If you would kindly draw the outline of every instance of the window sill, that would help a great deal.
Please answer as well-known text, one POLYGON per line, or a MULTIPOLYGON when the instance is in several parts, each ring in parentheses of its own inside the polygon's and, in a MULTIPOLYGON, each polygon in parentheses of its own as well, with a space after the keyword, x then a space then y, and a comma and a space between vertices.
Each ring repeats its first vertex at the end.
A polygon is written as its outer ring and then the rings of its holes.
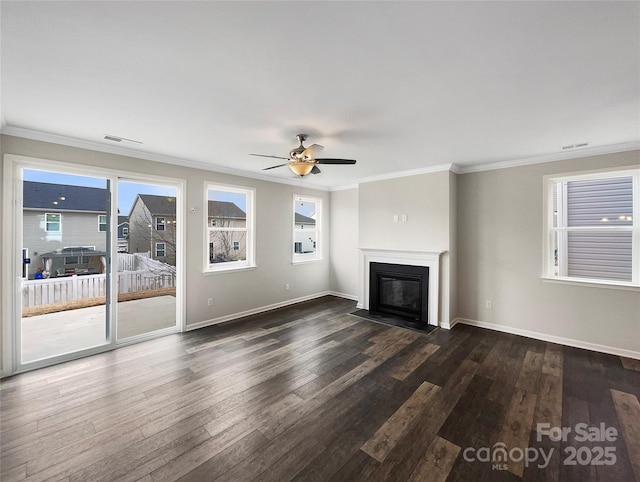
POLYGON ((202 272, 202 275, 205 276, 221 274, 225 273, 245 271, 250 271, 256 269, 258 265, 249 265, 247 266, 223 268, 212 270, 206 270, 202 272))
POLYGON ((550 277, 543 276, 541 278, 543 282, 580 286, 622 290, 635 291, 640 291, 640 286, 630 283, 610 281, 600 280, 589 280, 591 279, 582 280, 574 278, 550 277))
POLYGON ((314 263, 322 261, 322 258, 312 258, 314 259, 309 258, 308 259, 292 260, 291 263, 292 265, 296 265, 305 264, 314 263))

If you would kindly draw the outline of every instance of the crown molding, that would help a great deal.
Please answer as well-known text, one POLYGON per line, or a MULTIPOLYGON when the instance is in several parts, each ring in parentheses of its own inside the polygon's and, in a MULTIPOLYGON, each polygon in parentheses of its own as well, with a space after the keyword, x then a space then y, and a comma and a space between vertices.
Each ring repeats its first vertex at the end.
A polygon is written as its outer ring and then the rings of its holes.
POLYGON ((450 163, 446 164, 443 164, 421 168, 399 171, 396 172, 361 178, 357 180, 358 184, 392 179, 419 175, 445 171, 451 171, 455 169, 454 164, 450 163))
POLYGON ((516 167, 535 164, 559 161, 601 155, 632 151, 640 149, 640 141, 631 141, 633 142, 587 148, 581 148, 555 153, 511 160, 491 162, 482 164, 466 166, 455 164, 456 169, 452 171, 458 174, 463 174, 516 167))
MULTIPOLYGON (((300 187, 300 179, 280 179, 257 173, 210 164, 203 162, 173 157, 125 147, 108 145, 93 141, 89 141, 71 137, 7 125, 0 128, 0 134, 83 149, 158 162, 166 164, 175 165, 253 179, 269 182, 291 185, 300 187)), ((303 187, 323 191, 330 191, 329 187, 305 182, 303 187)))
POLYGON ((347 190, 354 189, 358 189, 359 185, 357 184, 351 184, 347 185, 344 185, 331 187, 330 190, 332 192, 347 190))

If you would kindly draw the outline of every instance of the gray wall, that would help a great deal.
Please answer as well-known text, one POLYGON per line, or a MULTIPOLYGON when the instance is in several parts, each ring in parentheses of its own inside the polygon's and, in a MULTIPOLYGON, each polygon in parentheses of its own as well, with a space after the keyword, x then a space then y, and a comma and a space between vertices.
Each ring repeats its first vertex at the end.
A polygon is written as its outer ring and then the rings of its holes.
POLYGON ((331 242, 330 277, 330 287, 331 291, 345 295, 353 299, 357 299, 359 293, 358 286, 358 264, 359 260, 358 239, 358 188, 331 192, 331 215, 330 236, 331 242))
POLYGON ((542 280, 543 212, 543 176, 551 174, 577 172, 597 169, 639 165, 639 151, 630 152, 466 174, 458 176, 457 237, 458 317, 495 324, 500 327, 520 329, 578 341, 640 352, 640 295, 638 291, 550 283, 542 280), (493 309, 485 308, 486 299, 493 302, 493 309))

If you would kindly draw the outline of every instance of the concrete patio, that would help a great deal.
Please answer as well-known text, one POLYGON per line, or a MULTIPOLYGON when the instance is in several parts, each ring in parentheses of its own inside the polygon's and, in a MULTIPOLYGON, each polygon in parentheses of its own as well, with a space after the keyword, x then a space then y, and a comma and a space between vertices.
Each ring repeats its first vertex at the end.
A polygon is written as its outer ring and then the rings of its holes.
MULTIPOLYGON (((101 345, 105 342, 105 305, 97 306, 22 318, 22 359, 23 363, 101 345)), ((176 325, 176 299, 172 296, 159 296, 152 298, 140 299, 118 303, 117 321, 117 339, 122 340, 130 337, 171 327, 176 325)))

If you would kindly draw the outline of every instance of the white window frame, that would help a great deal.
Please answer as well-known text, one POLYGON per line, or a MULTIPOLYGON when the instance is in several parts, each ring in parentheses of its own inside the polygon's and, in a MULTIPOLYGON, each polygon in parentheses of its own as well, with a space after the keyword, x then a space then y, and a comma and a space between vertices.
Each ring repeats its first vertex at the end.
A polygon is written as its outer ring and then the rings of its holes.
POLYGON ((214 273, 222 273, 226 272, 250 269, 254 269, 256 266, 255 254, 256 250, 255 243, 255 227, 256 223, 255 208, 255 189, 248 187, 222 184, 210 182, 205 182, 204 197, 203 222, 206 227, 205 232, 205 238, 203 243, 204 249, 204 264, 203 273, 207 274, 214 273), (245 208, 246 220, 245 227, 234 227, 214 226, 215 223, 209 221, 208 205, 209 199, 209 191, 224 191, 232 193, 242 194, 246 196, 246 210, 245 208), (210 233, 216 231, 236 231, 245 233, 246 259, 241 261, 235 261, 214 263, 210 262, 209 256, 210 246, 210 233))
POLYGON ((106 232, 107 230, 107 215, 98 215, 98 232, 106 232), (104 229, 101 229, 102 226, 104 226, 104 229))
POLYGON ((155 244, 155 248, 154 253, 155 251, 155 257, 165 257, 167 256, 166 251, 166 243, 164 242, 156 242, 155 244), (160 245, 162 245, 162 250, 164 254, 160 255, 161 254, 158 254, 160 245))
POLYGON ((312 197, 298 194, 294 194, 292 202, 292 239, 291 246, 292 264, 311 262, 322 260, 322 222, 323 198, 312 197), (316 223, 315 228, 309 229, 298 229, 296 225, 295 212, 295 205, 297 201, 310 202, 315 203, 316 207, 315 218, 316 223), (296 234, 304 231, 306 233, 315 233, 314 237, 316 245, 313 253, 295 253, 296 234))
POLYGON ((166 231, 166 226, 167 222, 166 221, 166 217, 160 216, 156 216, 155 219, 155 230, 158 231, 166 231))
POLYGON ((45 232, 58 233, 62 232, 62 217, 61 213, 45 213, 45 232), (59 221, 57 222, 58 226, 58 230, 51 230, 49 229, 49 225, 48 216, 50 216, 51 215, 56 215, 59 217, 59 221))
POLYGON ((579 173, 569 173, 544 176, 544 209, 543 248, 543 280, 572 284, 636 289, 640 287, 640 169, 625 169, 613 170, 609 169, 579 173), (558 245, 558 260, 559 270, 556 274, 554 259, 554 234, 587 229, 592 230, 597 228, 568 227, 564 226, 554 227, 554 216, 553 187, 555 183, 577 181, 617 178, 621 177, 633 177, 633 215, 632 226, 602 226, 608 231, 632 231, 632 278, 631 282, 594 278, 573 277, 565 275, 562 266, 566 261, 566 255, 564 251, 566 244, 560 241, 558 245))

